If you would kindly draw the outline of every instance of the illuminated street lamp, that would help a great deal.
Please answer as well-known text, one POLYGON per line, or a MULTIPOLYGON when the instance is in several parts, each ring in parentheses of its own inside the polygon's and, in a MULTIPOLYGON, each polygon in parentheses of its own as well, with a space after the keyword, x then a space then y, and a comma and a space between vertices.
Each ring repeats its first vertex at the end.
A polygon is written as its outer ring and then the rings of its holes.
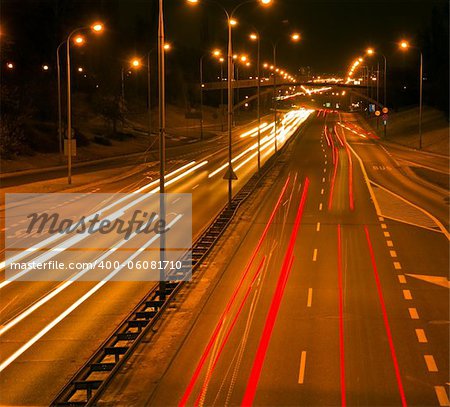
POLYGON ((45 63, 42 67, 42 68, 44 71, 48 71, 49 70, 49 66, 46 64, 45 63))
MULTIPOLYGON (((276 85, 277 87, 276 79, 277 73, 280 71, 278 67, 273 74, 273 94, 274 116, 274 142, 275 154, 278 150, 277 141, 277 121, 278 117, 277 106, 277 96, 276 85)), ((276 67, 277 63, 277 48, 279 43, 281 39, 279 39, 275 42, 272 42, 273 52, 273 66, 276 67)), ((290 36, 292 42, 297 42, 301 39, 300 34, 296 33, 292 33, 290 36)))
MULTIPOLYGON (((387 104, 387 59, 385 55, 380 53, 378 53, 380 55, 383 57, 384 61, 384 75, 383 96, 383 103, 386 108, 387 104)), ((373 48, 369 48, 366 50, 366 54, 370 56, 376 55, 377 53, 374 49, 373 48)), ((378 96, 379 82, 377 79, 377 100, 378 102, 378 96)), ((377 73, 377 77, 378 79, 379 74, 378 70, 377 73)))
POLYGON ((218 49, 214 49, 213 51, 206 53, 208 54, 203 54, 200 59, 200 112, 200 139, 203 140, 203 134, 204 136, 203 127, 204 122, 203 119, 203 89, 204 85, 203 80, 203 60, 206 55, 211 55, 215 57, 219 57, 221 55, 221 51, 218 49))
POLYGON ((419 47, 410 45, 408 41, 403 40, 399 43, 399 47, 402 51, 406 51, 410 48, 413 48, 419 51, 420 57, 419 80, 419 149, 422 149, 422 121, 423 99, 423 55, 422 51, 419 47))
MULTIPOLYGON (((232 181, 237 179, 232 166, 232 134, 233 112, 233 91, 232 84, 234 77, 232 43, 232 27, 236 25, 237 23, 236 19, 234 19, 234 15, 241 6, 250 2, 258 2, 265 6, 271 4, 272 0, 251 0, 249 1, 243 1, 236 6, 230 12, 219 3, 211 1, 211 4, 220 7, 225 14, 227 20, 228 32, 228 73, 227 77, 228 97, 228 169, 225 177, 228 181, 228 201, 230 208, 232 203, 232 181)), ((191 4, 196 4, 200 2, 197 0, 186 0, 191 4)))
POLYGON ((65 41, 60 44, 57 49, 57 60, 58 82, 58 97, 59 119, 60 152, 62 149, 62 130, 61 107, 61 92, 59 51, 61 46, 65 43, 66 49, 67 86, 67 130, 68 174, 68 184, 71 184, 72 172, 72 138, 71 95, 71 79, 70 56, 70 45, 72 41, 78 46, 84 45, 86 39, 81 35, 75 35, 76 33, 89 29, 95 33, 101 33, 104 29, 103 25, 97 22, 89 27, 82 27, 72 30, 65 41))
POLYGON ((6 67, 11 70, 14 69, 14 64, 12 62, 8 62, 7 64, 6 62, 6 67))
MULTIPOLYGON (((257 141, 258 145, 257 162, 259 172, 261 168, 261 158, 260 154, 261 140, 261 122, 260 103, 260 99, 261 95, 260 88, 261 81, 260 74, 260 32, 250 34, 249 38, 257 43, 257 70, 256 74, 257 78, 257 123, 258 131, 257 135, 258 139, 257 141)), ((264 66, 266 69, 269 65, 265 62, 264 66)))

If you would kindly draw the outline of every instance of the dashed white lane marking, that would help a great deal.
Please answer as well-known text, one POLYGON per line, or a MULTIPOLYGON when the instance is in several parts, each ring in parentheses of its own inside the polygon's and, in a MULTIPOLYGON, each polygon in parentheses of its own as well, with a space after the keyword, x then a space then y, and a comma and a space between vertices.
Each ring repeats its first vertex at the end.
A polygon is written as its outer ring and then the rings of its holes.
POLYGON ((412 300, 412 295, 410 291, 405 289, 404 291, 403 289, 403 295, 405 300, 412 300))
POLYGON ((381 224, 381 228, 383 229, 387 229, 387 225, 385 224, 381 224))
POLYGON ((325 182, 325 178, 326 177, 322 178, 322 182, 324 183, 325 182))
POLYGON ((173 201, 172 200, 172 204, 174 204, 181 200, 181 196, 180 198, 178 198, 173 201))
POLYGON ((323 172, 325 173, 326 172, 326 168, 324 168, 323 172))
POLYGON ((387 240, 389 241, 386 241, 387 246, 389 247, 393 247, 393 242, 391 240, 387 240))
POLYGON ((438 369, 434 358, 433 355, 424 355, 425 362, 427 366, 428 371, 431 372, 438 372, 438 369))
POLYGON ((419 343, 427 343, 428 341, 424 330, 422 329, 417 329, 415 330, 417 338, 419 343))
POLYGON ((397 254, 395 250, 390 250, 390 256, 394 258, 397 258, 397 254))
POLYGON ((318 222, 316 227, 316 231, 319 232, 320 230, 320 226, 321 228, 320 222, 318 222))
POLYGON ((324 195, 324 189, 321 189, 321 195, 324 195))
POLYGON ((325 165, 327 165, 327 161, 325 161, 325 165))
POLYGON ((312 261, 314 262, 318 261, 317 260, 318 249, 314 249, 312 261))
POLYGON ((327 158, 327 157, 326 153, 324 157, 327 158))
POLYGON ((408 309, 411 319, 419 319, 419 316, 416 308, 410 308, 408 309))
POLYGON ((444 406, 446 407, 450 406, 450 401, 448 397, 444 386, 435 386, 435 390, 438 401, 440 406, 444 406))
POLYGON ((379 217, 379 221, 384 222, 384 217, 379 217))
POLYGON ((308 291, 307 303, 307 307, 311 307, 312 305, 312 293, 313 289, 311 288, 309 288, 308 291))
POLYGON ((398 275, 399 282, 402 284, 406 284, 406 279, 404 275, 398 275))
POLYGON ((302 351, 300 361, 300 365, 298 381, 299 384, 303 384, 304 382, 305 371, 306 363, 306 351, 302 351))
POLYGON ((397 270, 401 270, 402 269, 401 264, 400 262, 394 262, 393 264, 395 269, 397 270))
POLYGON ((199 184, 196 185, 191 189, 194 190, 199 187, 199 184))
POLYGON ((319 206, 319 211, 322 211, 323 207, 323 205, 321 202, 319 206))
POLYGON ((385 237, 390 237, 390 232, 385 231, 384 234, 385 237))

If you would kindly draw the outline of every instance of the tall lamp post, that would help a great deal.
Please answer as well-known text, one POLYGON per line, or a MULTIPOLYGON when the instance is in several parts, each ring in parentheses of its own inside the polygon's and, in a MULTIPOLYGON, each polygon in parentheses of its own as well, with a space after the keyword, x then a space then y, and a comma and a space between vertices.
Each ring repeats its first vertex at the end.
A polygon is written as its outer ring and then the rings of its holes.
POLYGON ((260 101, 260 96, 261 98, 260 87, 261 82, 260 73, 260 34, 257 30, 248 37, 253 41, 256 41, 257 45, 257 73, 256 71, 257 79, 257 113, 258 133, 257 138, 258 136, 258 152, 257 156, 258 172, 260 172, 261 166, 260 146, 261 142, 261 124, 260 101))
MULTIPOLYGON (((164 27, 163 4, 163 0, 159 0, 158 33, 158 86, 159 94, 158 98, 159 112, 159 150, 160 172, 159 176, 160 180, 160 215, 163 226, 166 220, 165 195, 165 141, 166 123, 165 100, 165 38, 164 27)), ((160 277, 159 296, 161 300, 165 300, 166 290, 166 276, 164 268, 162 266, 160 273, 160 277)), ((166 244, 165 233, 160 233, 160 257, 161 265, 165 260, 165 248, 166 244)))
POLYGON ((377 52, 372 48, 368 48, 365 53, 370 56, 377 54, 383 57, 384 61, 384 73, 383 77, 384 81, 383 88, 383 103, 386 108, 387 104, 387 59, 385 55, 377 52))
MULTIPOLYGON (((210 54, 208 53, 204 53, 200 58, 199 68, 200 78, 200 131, 200 139, 203 140, 203 133, 204 135, 203 126, 204 123, 203 118, 203 89, 204 85, 203 80, 203 61, 205 56, 210 54)), ((221 51, 217 49, 216 49, 212 51, 212 55, 215 57, 220 57, 221 53, 221 51)))
MULTIPOLYGON (((273 52, 273 64, 274 68, 273 75, 273 93, 274 115, 274 144, 275 154, 278 150, 277 141, 277 121, 278 117, 277 106, 277 94, 276 89, 277 83, 276 79, 278 71, 277 70, 277 48, 280 40, 276 41, 277 42, 272 42, 273 52)), ((294 32, 291 36, 291 41, 297 42, 301 40, 300 34, 294 32)))
POLYGON ((408 41, 402 40, 399 44, 400 49, 404 51, 408 50, 409 48, 413 48, 419 51, 420 57, 419 80, 419 149, 422 149, 422 121, 423 99, 423 55, 422 50, 418 47, 410 45, 408 41))
MULTIPOLYGON (((72 37, 78 32, 86 29, 89 27, 82 27, 74 30, 69 34, 66 40, 66 54, 67 76, 67 136, 68 172, 68 184, 72 184, 72 120, 71 113, 72 109, 71 102, 71 78, 70 55, 70 46, 72 41, 72 37)), ((102 32, 104 28, 102 23, 94 23, 90 28, 93 32, 98 33, 102 32)), ((74 44, 81 45, 84 41, 84 37, 80 36, 74 37, 74 44)))
MULTIPOLYGON (((224 7, 221 4, 214 1, 209 2, 219 7, 226 14, 228 33, 228 72, 227 76, 228 86, 228 162, 228 169, 224 178, 228 180, 228 203, 231 208, 232 202, 232 181, 237 179, 232 167, 232 132, 233 110, 233 76, 234 78, 232 43, 232 30, 233 26, 236 26, 237 22, 234 16, 238 9, 245 4, 255 2, 265 5, 269 5, 273 0, 246 0, 237 5, 230 12, 224 7)), ((199 3, 199 0, 187 0, 188 3, 193 4, 199 3)))

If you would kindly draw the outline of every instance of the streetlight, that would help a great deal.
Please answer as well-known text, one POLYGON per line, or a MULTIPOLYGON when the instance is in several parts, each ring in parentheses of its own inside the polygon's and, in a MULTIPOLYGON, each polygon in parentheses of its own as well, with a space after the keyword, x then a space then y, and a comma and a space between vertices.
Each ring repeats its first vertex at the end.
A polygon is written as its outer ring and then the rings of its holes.
MULTIPOLYGON (((58 45, 56 53, 57 67, 57 79, 58 101, 58 130, 59 146, 60 160, 63 161, 63 155, 64 157, 63 148, 62 123, 62 108, 61 85, 61 74, 60 55, 60 51, 61 47, 66 45, 66 39, 58 45)), ((85 42, 84 36, 78 35, 74 39, 74 45, 79 46, 83 46, 85 42)), ((83 30, 85 28, 80 28, 74 32, 83 30)))
MULTIPOLYGON (((211 1, 211 3, 220 8, 225 14, 227 20, 228 34, 228 76, 227 74, 228 99, 228 170, 224 177, 224 178, 228 180, 228 203, 231 208, 232 202, 232 181, 238 179, 232 168, 232 132, 233 110, 233 90, 232 85, 234 74, 233 64, 232 27, 237 24, 237 20, 233 18, 238 9, 245 4, 252 2, 258 2, 265 6, 271 4, 272 0, 251 0, 249 1, 245 1, 240 3, 236 6, 230 12, 218 2, 211 1)), ((188 3, 193 4, 199 3, 199 0, 187 0, 188 3)))
MULTIPOLYGON (((159 190, 160 196, 160 218, 164 225, 166 221, 165 194, 165 168, 166 164, 165 147, 166 123, 165 82, 165 52, 168 48, 165 42, 164 19, 163 0, 159 0, 158 5, 158 56, 158 98, 159 134, 159 152, 160 170, 159 174, 160 182, 160 186, 159 190)), ((164 268, 161 268, 160 272, 159 295, 160 300, 164 301, 166 296, 166 276, 164 268)), ((160 247, 159 254, 161 264, 164 264, 165 258, 165 250, 166 242, 165 233, 160 233, 160 247)))
MULTIPOLYGON (((384 61, 384 78, 383 95, 384 103, 383 101, 384 106, 387 106, 387 59, 385 55, 380 53, 379 52, 378 54, 381 55, 383 57, 384 61)), ((371 56, 377 54, 375 50, 372 48, 368 48, 366 51, 367 55, 371 56)))
MULTIPOLYGON (((258 172, 260 172, 261 166, 260 148, 261 140, 261 128, 260 130, 261 125, 260 102, 260 95, 261 97, 260 88, 261 79, 260 76, 260 32, 250 33, 249 39, 256 42, 257 46, 257 74, 256 72, 257 80, 257 112, 258 134, 258 141, 257 139, 258 147, 257 161, 258 167, 258 172)), ((264 64, 265 68, 267 68, 268 64, 264 64)))
MULTIPOLYGON (((200 75, 200 139, 203 140, 203 86, 204 88, 203 79, 203 61, 204 57, 208 54, 203 54, 200 59, 199 69, 200 75)), ((218 57, 221 55, 221 51, 217 49, 211 51, 211 54, 216 57, 218 57)))
POLYGON ((45 63, 42 67, 42 68, 44 71, 48 71, 49 70, 49 66, 46 64, 45 63))
MULTIPOLYGON (((77 45, 83 45, 85 41, 84 37, 80 35, 73 37, 77 32, 85 30, 90 28, 94 33, 101 33, 105 27, 100 23, 95 23, 89 27, 82 27, 72 30, 65 41, 66 47, 67 83, 67 132, 68 140, 67 144, 68 148, 68 184, 71 184, 72 170, 72 124, 71 109, 72 111, 71 102, 71 79, 70 56, 70 44, 73 38, 74 43, 77 45)), ((57 50, 58 63, 59 65, 59 46, 57 50)))
MULTIPOLYGON (((274 115, 274 144, 275 154, 278 150, 277 143, 277 121, 278 117, 277 108, 276 76, 280 69, 276 68, 277 62, 277 48, 280 41, 279 38, 276 42, 272 42, 273 52, 273 66, 275 67, 275 71, 273 74, 273 93, 274 115)), ((296 33, 292 33, 290 36, 292 42, 297 42, 301 39, 300 34, 296 33)))
POLYGON ((12 62, 8 62, 6 65, 7 68, 11 70, 14 69, 14 64, 12 62))
POLYGON ((422 149, 422 121, 423 99, 423 55, 422 51, 419 47, 410 45, 408 41, 403 40, 399 43, 399 47, 402 51, 406 51, 410 48, 413 48, 419 51, 420 57, 419 82, 419 149, 422 149))

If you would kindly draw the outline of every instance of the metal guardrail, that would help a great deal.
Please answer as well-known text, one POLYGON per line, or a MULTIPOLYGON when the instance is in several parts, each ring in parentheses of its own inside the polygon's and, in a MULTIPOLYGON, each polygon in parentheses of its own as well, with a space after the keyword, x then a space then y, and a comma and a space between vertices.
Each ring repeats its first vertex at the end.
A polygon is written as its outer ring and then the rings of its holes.
MULTIPOLYGON (((75 374, 54 399, 50 406, 93 406, 119 369, 130 356, 135 348, 148 331, 153 327, 167 306, 172 300, 185 281, 167 281, 164 296, 159 291, 159 287, 155 286, 138 304, 75 374)), ((231 207, 227 205, 211 223, 194 243, 190 255, 186 255, 180 259, 183 266, 177 273, 186 275, 191 266, 193 274, 204 261, 230 223, 240 205, 255 189, 259 183, 275 162, 275 158, 273 157, 266 162, 263 168, 263 174, 255 173, 233 199, 231 207)))

